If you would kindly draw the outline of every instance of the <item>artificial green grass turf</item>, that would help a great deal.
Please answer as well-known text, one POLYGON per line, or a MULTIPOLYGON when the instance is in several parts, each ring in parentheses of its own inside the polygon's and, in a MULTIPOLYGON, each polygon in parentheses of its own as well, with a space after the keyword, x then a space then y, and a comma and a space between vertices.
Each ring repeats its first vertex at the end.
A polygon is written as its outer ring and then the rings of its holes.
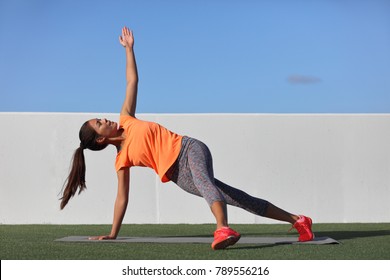
MULTIPOLYGON (((0 225, 0 259, 5 260, 34 259, 52 260, 81 259, 101 260, 122 259, 152 260, 159 259, 171 260, 176 259, 182 260, 193 259, 205 260, 210 259, 252 259, 270 259, 283 260, 288 259, 305 260, 309 259, 320 260, 326 259, 333 260, 361 260, 390 259, 390 223, 381 223, 379 224, 315 224, 313 229, 317 236, 329 236, 342 243, 338 245, 307 245, 237 244, 224 250, 218 251, 212 251, 209 244, 183 244, 129 243, 86 243, 54 242, 55 239, 73 235, 84 235, 91 236, 109 233, 111 225, 0 225)), ((120 234, 122 236, 212 236, 214 225, 205 224, 201 225, 193 225, 181 224, 179 225, 123 225, 120 234)), ((231 225, 244 236, 285 236, 298 235, 294 232, 288 233, 289 225, 241 225, 231 225)))

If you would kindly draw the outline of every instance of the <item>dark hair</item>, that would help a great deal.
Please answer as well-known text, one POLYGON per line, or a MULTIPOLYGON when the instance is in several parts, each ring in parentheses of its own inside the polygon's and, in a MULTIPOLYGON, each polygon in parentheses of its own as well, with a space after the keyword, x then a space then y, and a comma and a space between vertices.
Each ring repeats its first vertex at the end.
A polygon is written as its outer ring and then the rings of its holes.
POLYGON ((86 188, 85 179, 86 168, 85 164, 84 149, 89 149, 95 151, 103 150, 109 144, 100 144, 96 141, 99 136, 87 120, 82 126, 79 131, 80 145, 75 151, 72 160, 71 169, 69 175, 66 180, 64 184, 63 193, 61 200, 60 208, 63 209, 67 204, 70 199, 74 196, 79 188, 79 194, 86 188))

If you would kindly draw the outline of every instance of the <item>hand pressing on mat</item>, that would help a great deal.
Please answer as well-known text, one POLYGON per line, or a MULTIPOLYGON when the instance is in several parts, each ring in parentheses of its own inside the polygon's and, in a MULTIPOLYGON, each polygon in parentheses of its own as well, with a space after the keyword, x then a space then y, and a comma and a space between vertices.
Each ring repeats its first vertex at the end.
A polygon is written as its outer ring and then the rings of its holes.
POLYGON ((99 236, 89 237, 89 240, 103 240, 116 239, 116 237, 108 235, 103 235, 105 236, 99 236))

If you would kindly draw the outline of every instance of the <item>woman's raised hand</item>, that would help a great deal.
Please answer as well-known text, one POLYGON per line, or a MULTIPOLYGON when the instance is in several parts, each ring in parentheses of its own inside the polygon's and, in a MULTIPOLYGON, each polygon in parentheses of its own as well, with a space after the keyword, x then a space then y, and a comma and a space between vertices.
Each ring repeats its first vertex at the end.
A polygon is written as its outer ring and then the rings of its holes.
POLYGON ((123 35, 119 36, 119 40, 120 44, 124 47, 127 47, 132 48, 134 44, 134 40, 133 33, 129 28, 125 27, 123 27, 122 30, 122 34, 123 35))

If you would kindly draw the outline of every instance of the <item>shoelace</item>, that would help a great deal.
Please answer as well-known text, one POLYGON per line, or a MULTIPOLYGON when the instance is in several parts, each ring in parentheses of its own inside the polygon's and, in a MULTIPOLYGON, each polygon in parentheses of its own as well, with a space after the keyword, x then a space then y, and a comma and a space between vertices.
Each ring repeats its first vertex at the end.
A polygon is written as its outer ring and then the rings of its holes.
POLYGON ((295 228, 298 232, 299 234, 303 234, 307 232, 306 231, 307 225, 302 223, 298 223, 298 222, 300 219, 296 221, 288 231, 289 232, 293 229, 295 228))
POLYGON ((304 224, 298 224, 295 226, 294 224, 293 226, 290 230, 293 228, 295 228, 298 232, 301 235, 306 234, 307 230, 307 226, 304 224))

